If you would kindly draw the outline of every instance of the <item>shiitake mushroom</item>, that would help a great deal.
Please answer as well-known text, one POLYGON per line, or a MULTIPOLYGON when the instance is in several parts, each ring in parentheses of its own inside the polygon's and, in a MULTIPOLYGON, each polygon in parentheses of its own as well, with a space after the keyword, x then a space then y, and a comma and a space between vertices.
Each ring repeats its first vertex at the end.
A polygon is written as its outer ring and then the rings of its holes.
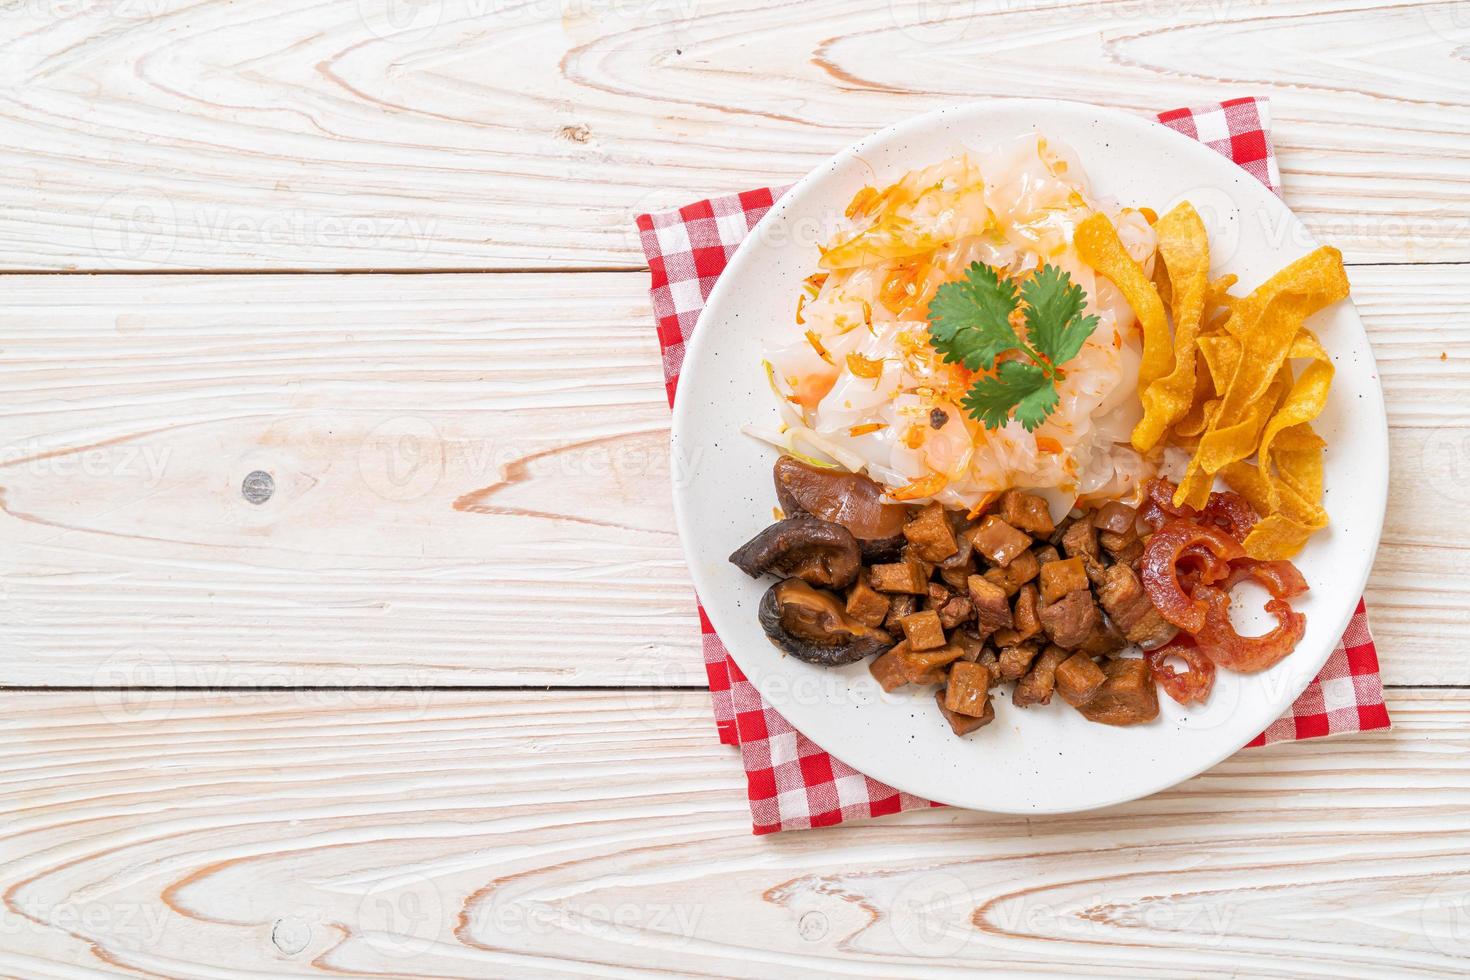
POLYGON ((837 588, 846 587, 855 581, 863 563, 858 542, 848 530, 840 525, 805 515, 784 519, 766 528, 730 556, 730 561, 753 578, 769 572, 798 578, 809 584, 837 588))
POLYGON ((853 663, 883 652, 895 643, 893 636, 883 629, 869 627, 846 615, 842 601, 835 594, 814 588, 798 578, 788 578, 772 586, 763 596, 758 613, 759 622, 772 643, 798 659, 821 666, 830 667, 853 663))
POLYGON ((779 504, 788 516, 807 514, 845 527, 858 541, 864 560, 871 562, 891 561, 896 559, 904 543, 903 528, 910 515, 906 506, 882 502, 884 490, 873 480, 862 474, 814 466, 789 455, 783 455, 774 463, 773 476, 779 504))

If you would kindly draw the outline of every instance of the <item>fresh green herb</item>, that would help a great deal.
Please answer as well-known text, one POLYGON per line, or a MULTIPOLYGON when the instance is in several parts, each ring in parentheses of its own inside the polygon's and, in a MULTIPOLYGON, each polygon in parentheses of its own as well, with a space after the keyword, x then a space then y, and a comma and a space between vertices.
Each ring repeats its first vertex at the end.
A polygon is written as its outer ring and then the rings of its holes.
POLYGON ((948 363, 960 363, 973 372, 995 372, 977 380, 961 402, 970 415, 990 429, 1001 428, 1012 416, 1031 432, 1041 425, 1059 401, 1056 383, 1066 377, 1061 367, 1076 355, 1098 324, 1097 316, 1082 316, 1087 294, 1064 271, 1045 264, 1017 290, 1015 283, 1001 278, 995 269, 975 261, 961 280, 940 285, 928 311, 930 343, 948 363), (1026 338, 1022 339, 1010 320, 1023 301, 1026 338), (996 369, 996 359, 1013 354, 1002 361, 996 369))

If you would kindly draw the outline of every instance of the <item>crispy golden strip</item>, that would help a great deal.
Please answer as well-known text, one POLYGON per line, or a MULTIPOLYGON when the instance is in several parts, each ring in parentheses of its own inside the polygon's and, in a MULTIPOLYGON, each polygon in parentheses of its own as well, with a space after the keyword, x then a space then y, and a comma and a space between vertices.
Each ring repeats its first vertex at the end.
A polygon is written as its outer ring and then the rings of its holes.
POLYGON ((1173 324, 1173 367, 1168 373, 1140 390, 1144 414, 1132 433, 1131 442, 1139 453, 1147 452, 1159 442, 1166 430, 1189 412, 1195 388, 1195 345, 1209 289, 1209 258, 1206 231, 1196 211, 1188 202, 1182 202, 1158 220, 1155 227, 1158 237, 1158 253, 1167 269, 1173 324))
POLYGON ((1338 250, 1325 246, 1282 269, 1236 305, 1224 327, 1228 334, 1240 342, 1240 354, 1222 394, 1220 408, 1206 428, 1175 498, 1176 505, 1205 506, 1215 474, 1231 463, 1244 460, 1256 450, 1261 432, 1259 410, 1273 384, 1278 384, 1282 367, 1293 348, 1303 321, 1315 312, 1347 296, 1349 287, 1338 250))

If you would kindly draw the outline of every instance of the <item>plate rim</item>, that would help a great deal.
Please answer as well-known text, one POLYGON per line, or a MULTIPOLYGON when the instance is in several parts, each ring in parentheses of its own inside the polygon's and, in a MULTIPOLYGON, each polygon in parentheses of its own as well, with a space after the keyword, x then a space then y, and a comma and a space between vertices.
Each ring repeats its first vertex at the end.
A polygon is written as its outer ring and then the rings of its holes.
MULTIPOLYGON (((899 120, 848 145, 820 162, 777 199, 742 241, 716 281, 700 313, 701 321, 711 308, 718 308, 736 287, 736 273, 758 251, 762 227, 779 219, 783 202, 796 201, 799 194, 828 171, 860 155, 865 146, 933 125, 950 113, 1033 106, 1038 109, 1088 113, 1126 127, 1156 135, 1167 133, 1189 147, 1185 150, 1214 165, 1222 162, 1239 170, 1277 203, 1313 247, 1321 244, 1281 196, 1217 151, 1157 121, 1155 117, 1076 100, 1017 97, 988 97, 951 104, 899 120)), ((1225 749, 1201 754, 1203 762, 1178 776, 1140 791, 1129 789, 1109 798, 1077 805, 979 806, 941 799, 927 789, 916 790, 902 779, 872 776, 901 791, 975 812, 1034 815, 1088 812, 1151 796, 1183 783, 1225 760, 1253 741, 1260 733, 1251 733, 1236 745, 1234 738, 1221 741, 1225 749)), ((1368 556, 1356 578, 1356 594, 1361 596, 1371 575, 1386 518, 1391 461, 1387 413, 1381 377, 1368 333, 1351 295, 1346 302, 1363 335, 1377 424, 1372 432, 1383 449, 1383 466, 1371 489, 1377 504, 1372 529, 1364 535, 1368 556)), ((688 430, 692 387, 681 383, 676 389, 671 419, 670 442, 672 493, 676 527, 684 557, 699 596, 698 563, 679 482, 679 444, 688 430)), ((1300 687, 1291 684, 1282 689, 1291 692, 1278 706, 1284 714, 1314 680, 1337 645, 1336 641, 1326 646, 1300 687)), ((711 334, 696 327, 685 346, 683 365, 696 363, 711 334)), ((724 646, 765 700, 769 700, 757 679, 764 671, 748 668, 733 646, 724 646)), ((1341 637, 1356 613, 1357 603, 1351 603, 1328 635, 1341 637)), ((862 773, 867 769, 848 760, 824 741, 802 733, 824 751, 862 773)), ((724 616, 709 606, 703 606, 713 627, 724 616)))

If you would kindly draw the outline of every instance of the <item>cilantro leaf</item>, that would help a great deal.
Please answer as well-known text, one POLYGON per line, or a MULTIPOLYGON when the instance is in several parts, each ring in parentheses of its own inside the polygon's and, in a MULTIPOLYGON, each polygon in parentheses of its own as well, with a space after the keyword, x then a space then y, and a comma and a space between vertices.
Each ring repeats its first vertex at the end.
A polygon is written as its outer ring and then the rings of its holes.
POLYGON ((1030 432, 1040 426, 1058 403, 1059 397, 1054 384, 1041 367, 1025 361, 1010 360, 1001 363, 996 375, 981 378, 974 383, 962 400, 963 406, 989 429, 999 429, 1009 421, 1011 409, 1015 408, 1015 418, 1030 432))
POLYGON ((1068 273, 1051 265, 1043 265, 1022 287, 1022 297, 1027 305, 1024 315, 1029 343, 1054 366, 1059 366, 1076 356, 1099 322, 1096 316, 1082 317, 1087 295, 1082 288, 1072 282, 1068 273))
POLYGON ((1099 323, 1098 316, 1083 316, 1088 296, 1065 271, 1044 263, 1018 290, 1013 280, 1002 278, 998 270, 976 262, 966 271, 964 279, 940 285, 928 309, 930 343, 947 363, 961 363, 971 371, 987 373, 974 382, 961 403, 971 416, 992 430, 1002 427, 1013 417, 1029 431, 1037 429, 1060 402, 1056 384, 1064 376, 1061 365, 1075 357, 1099 323), (1011 324, 1011 317, 1024 300, 1025 340, 1011 324), (1014 355, 997 366, 997 359, 1004 354, 1014 355))
POLYGON ((1017 289, 1013 282, 1001 279, 995 269, 975 261, 969 268, 964 279, 942 284, 928 307, 929 331, 932 345, 948 363, 961 363, 971 371, 989 371, 1000 354, 1020 346, 1021 342, 1009 320, 1018 305, 1017 289))

